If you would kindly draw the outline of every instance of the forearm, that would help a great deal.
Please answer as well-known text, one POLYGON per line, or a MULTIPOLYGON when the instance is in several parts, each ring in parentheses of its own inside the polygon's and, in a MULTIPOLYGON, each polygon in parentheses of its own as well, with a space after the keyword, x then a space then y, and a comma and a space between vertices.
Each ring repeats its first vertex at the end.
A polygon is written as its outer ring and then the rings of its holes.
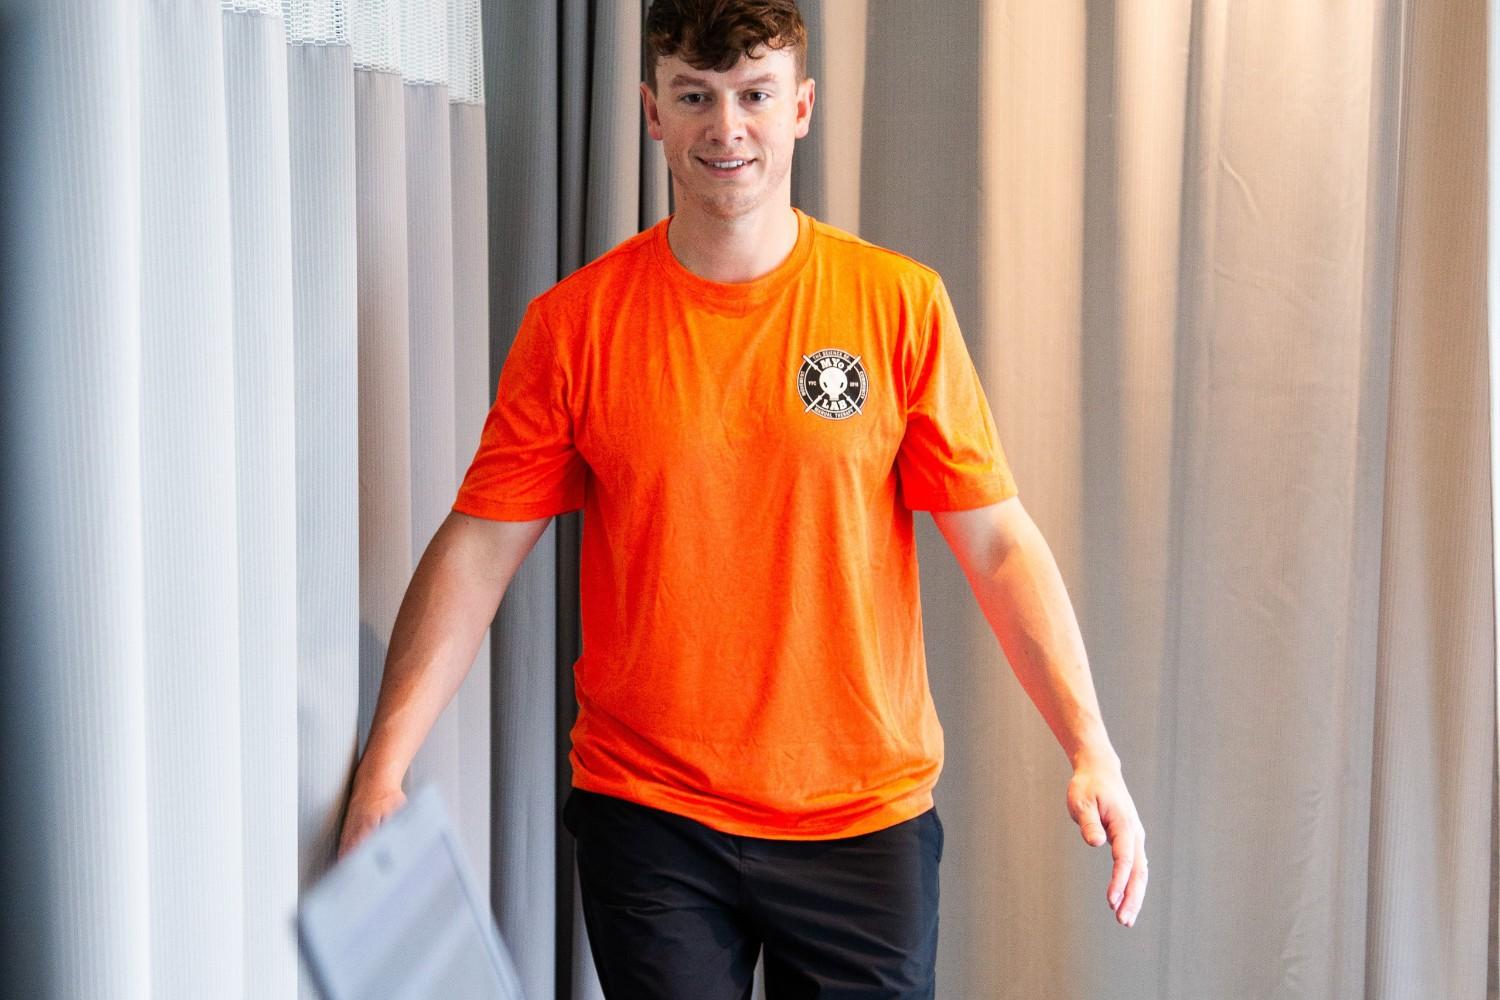
POLYGON ((1016 495, 978 509, 934 513, 934 519, 954 552, 1017 677, 1068 756, 1074 768, 1068 787, 1068 809, 1087 843, 1095 847, 1109 841, 1115 865, 1105 894, 1120 924, 1133 925, 1146 889, 1145 831, 1121 774, 1120 762, 1105 730, 1076 617, 1052 552, 1016 495))
POLYGON ((1025 518, 1012 543, 991 566, 965 566, 977 599, 1016 676, 1074 766, 1085 756, 1119 765, 1104 726, 1079 626, 1062 578, 1049 546, 1029 518, 1025 518))
POLYGON ((463 681, 513 574, 547 522, 507 525, 485 525, 457 515, 446 521, 423 554, 406 592, 394 624, 369 739, 355 782, 383 787, 398 786, 426 736, 463 681), (497 549, 488 539, 480 545, 478 537, 500 531, 510 536, 506 545, 497 549))

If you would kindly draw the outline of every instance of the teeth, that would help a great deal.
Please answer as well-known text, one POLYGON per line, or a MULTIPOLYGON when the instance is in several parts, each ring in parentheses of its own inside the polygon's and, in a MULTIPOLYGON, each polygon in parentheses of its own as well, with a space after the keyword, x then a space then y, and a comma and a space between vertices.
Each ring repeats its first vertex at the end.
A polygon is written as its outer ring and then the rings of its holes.
POLYGON ((731 160, 729 161, 705 161, 715 167, 723 169, 730 169, 740 167, 749 161, 741 160, 731 160))

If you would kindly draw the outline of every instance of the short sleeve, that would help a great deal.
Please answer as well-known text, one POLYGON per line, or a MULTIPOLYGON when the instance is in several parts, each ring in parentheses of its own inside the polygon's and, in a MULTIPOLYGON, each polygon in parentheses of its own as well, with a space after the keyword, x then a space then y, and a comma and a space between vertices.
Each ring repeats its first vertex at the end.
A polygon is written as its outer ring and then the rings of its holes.
POLYGON ((582 508, 588 466, 576 450, 567 389, 566 366, 551 332, 534 301, 528 307, 501 370, 495 401, 486 418, 477 452, 463 480, 453 507, 455 511, 494 520, 531 520, 582 508))
POLYGON ((949 295, 939 279, 932 300, 907 356, 907 407, 905 432, 896 459, 902 500, 909 509, 937 511, 970 509, 989 505, 1019 493, 1005 457, 985 394, 963 339, 949 295))

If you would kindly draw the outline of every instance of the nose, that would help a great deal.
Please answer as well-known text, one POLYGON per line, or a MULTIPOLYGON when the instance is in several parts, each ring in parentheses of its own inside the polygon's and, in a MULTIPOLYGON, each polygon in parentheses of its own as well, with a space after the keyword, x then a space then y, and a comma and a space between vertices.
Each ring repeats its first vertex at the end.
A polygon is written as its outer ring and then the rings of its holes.
POLYGON ((730 151, 745 139, 743 114, 736 102, 729 100, 720 100, 712 114, 708 118, 708 129, 706 137, 709 141, 730 151))

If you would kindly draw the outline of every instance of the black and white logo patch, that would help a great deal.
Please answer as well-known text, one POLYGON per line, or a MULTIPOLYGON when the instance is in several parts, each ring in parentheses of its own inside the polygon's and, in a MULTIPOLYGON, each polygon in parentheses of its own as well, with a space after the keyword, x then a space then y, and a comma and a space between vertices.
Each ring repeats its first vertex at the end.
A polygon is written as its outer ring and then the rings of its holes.
POLYGON ((860 413, 867 394, 867 377, 860 358, 835 348, 828 348, 809 355, 803 355, 803 363, 797 375, 797 387, 805 408, 804 412, 812 412, 829 419, 845 419, 860 413))

